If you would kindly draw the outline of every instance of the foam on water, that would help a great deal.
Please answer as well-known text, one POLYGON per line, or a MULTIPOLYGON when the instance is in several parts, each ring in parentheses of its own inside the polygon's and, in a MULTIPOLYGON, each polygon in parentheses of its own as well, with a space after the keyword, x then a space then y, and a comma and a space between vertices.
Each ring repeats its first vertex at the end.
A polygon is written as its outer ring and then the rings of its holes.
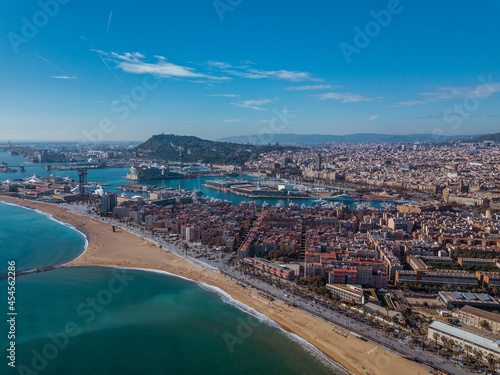
POLYGON ((289 332, 284 329, 276 322, 264 314, 259 312, 253 308, 233 298, 231 295, 219 288, 211 285, 169 272, 161 270, 141 268, 131 267, 110 267, 108 268, 142 271, 166 275, 182 279, 186 281, 194 283, 203 289, 221 298, 223 302, 229 304, 243 312, 254 317, 260 321, 270 326, 279 330, 292 340, 299 344, 308 352, 312 355, 336 370, 344 374, 353 374, 338 363, 334 361, 308 341, 293 333, 289 332))
MULTIPOLYGON (((201 288, 209 292, 218 296, 222 301, 255 318, 271 327, 279 330, 292 340, 298 343, 308 352, 312 355, 328 365, 335 370, 345 374, 353 374, 331 359, 309 342, 299 336, 284 329, 276 322, 264 314, 259 312, 253 308, 233 298, 231 295, 219 288, 200 281, 198 281, 166 271, 151 269, 131 267, 121 267, 111 266, 109 267, 103 266, 107 268, 142 271, 166 275, 182 279, 186 281, 194 283, 201 288)), ((34 211, 43 216, 75 231, 85 240, 85 244, 80 255, 87 249, 89 242, 87 234, 73 225, 60 220, 45 212, 35 209, 8 202, 0 202, 4 204, 23 208, 34 211)))

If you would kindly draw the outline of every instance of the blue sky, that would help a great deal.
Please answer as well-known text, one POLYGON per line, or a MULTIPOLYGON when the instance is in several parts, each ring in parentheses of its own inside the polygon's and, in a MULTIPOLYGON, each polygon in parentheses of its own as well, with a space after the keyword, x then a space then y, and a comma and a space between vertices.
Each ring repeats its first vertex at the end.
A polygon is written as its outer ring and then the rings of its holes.
POLYGON ((453 134, 480 134, 500 131, 500 31, 498 24, 500 5, 498 1, 441 1, 410 0, 370 1, 301 1, 275 2, 256 0, 111 1, 87 2, 72 0, 20 1, 0 0, 0 140, 144 140, 157 133, 187 134, 209 139, 266 132, 341 134, 364 132, 401 134, 420 133, 453 134))

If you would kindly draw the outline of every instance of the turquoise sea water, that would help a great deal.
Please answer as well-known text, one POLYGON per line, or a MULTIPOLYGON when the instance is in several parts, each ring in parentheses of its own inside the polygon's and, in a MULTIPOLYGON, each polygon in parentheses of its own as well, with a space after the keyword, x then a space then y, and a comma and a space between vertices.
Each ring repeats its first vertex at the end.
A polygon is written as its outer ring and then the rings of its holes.
MULTIPOLYGON (((222 297, 208 287, 169 275, 136 270, 122 270, 94 267, 65 268, 17 277, 16 289, 16 369, 11 368, 5 355, 0 356, 0 374, 240 374, 325 374, 334 373, 333 369, 312 352, 275 327, 258 319, 263 316, 249 314, 234 306, 228 296, 222 297)), ((45 261, 52 265, 67 256, 71 258, 82 249, 82 237, 71 229, 36 212, 0 204, 0 217, 7 216, 11 219, 0 222, 1 248, 0 273, 6 273, 9 255, 17 251, 17 241, 35 232, 39 233, 38 240, 24 239, 23 252, 18 254, 16 259, 17 265, 41 266, 34 263, 45 261), (29 224, 31 232, 19 232, 16 228, 29 224), (52 255, 59 249, 65 249, 64 255, 52 255), (50 237, 43 236, 49 231, 50 237)), ((2 353, 6 353, 8 324, 3 318, 1 333, 2 353)), ((0 281, 3 309, 7 313, 7 279, 0 281)))
MULTIPOLYGON (((21 207, 0 202, 0 266, 6 265, 9 260, 15 260, 19 271, 66 263, 76 258, 84 249, 86 240, 82 233, 76 231, 69 225, 50 219, 49 215, 21 207)), ((0 274, 6 273, 3 269, 0 274)))

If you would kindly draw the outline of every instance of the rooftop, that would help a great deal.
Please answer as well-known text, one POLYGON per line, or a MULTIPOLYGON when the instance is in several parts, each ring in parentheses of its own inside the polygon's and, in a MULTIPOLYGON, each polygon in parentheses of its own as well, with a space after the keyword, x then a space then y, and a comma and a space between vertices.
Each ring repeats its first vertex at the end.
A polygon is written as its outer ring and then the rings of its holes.
POLYGON ((470 343, 488 350, 496 352, 500 354, 499 340, 492 340, 463 330, 437 321, 433 321, 428 327, 437 331, 441 332, 470 343))
POLYGON ((486 319, 500 323, 500 314, 497 314, 489 312, 470 306, 465 306, 459 311, 470 314, 475 315, 481 318, 486 319))

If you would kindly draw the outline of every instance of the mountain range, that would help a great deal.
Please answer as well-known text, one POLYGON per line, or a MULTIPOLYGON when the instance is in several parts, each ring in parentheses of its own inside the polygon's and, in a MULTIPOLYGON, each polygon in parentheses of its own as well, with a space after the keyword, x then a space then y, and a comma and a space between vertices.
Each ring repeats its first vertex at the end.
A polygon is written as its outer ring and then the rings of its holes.
POLYGON ((418 142, 443 142, 474 137, 478 135, 450 135, 418 134, 400 135, 388 134, 364 133, 356 133, 358 134, 340 135, 310 134, 273 134, 262 136, 257 135, 237 136, 225 137, 217 140, 224 142, 259 144, 278 143, 281 145, 312 145, 346 143, 394 143, 407 142, 411 143, 418 142))
POLYGON ((472 143, 489 141, 498 142, 500 142, 500 133, 494 133, 496 134, 491 134, 479 136, 463 140, 463 142, 467 142, 472 143))

